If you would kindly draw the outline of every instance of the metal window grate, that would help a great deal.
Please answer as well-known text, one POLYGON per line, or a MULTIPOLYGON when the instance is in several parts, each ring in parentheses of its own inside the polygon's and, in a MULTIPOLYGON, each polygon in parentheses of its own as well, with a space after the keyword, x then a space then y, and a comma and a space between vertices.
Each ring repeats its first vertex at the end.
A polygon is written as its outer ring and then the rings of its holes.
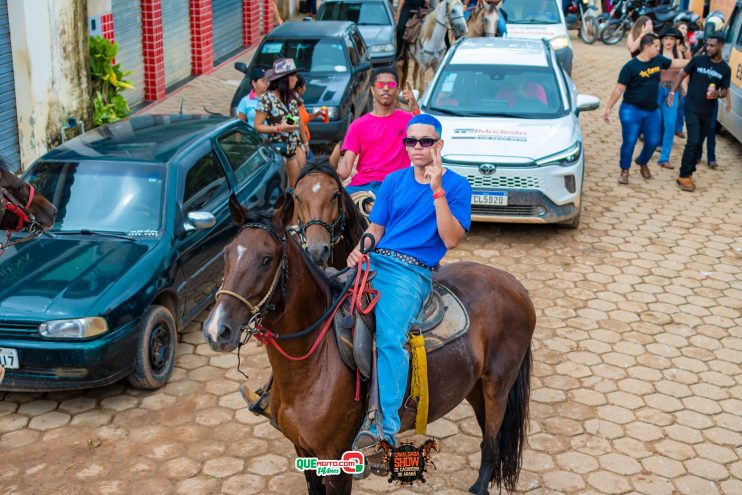
POLYGON ((518 176, 514 177, 502 176, 493 176, 467 175, 467 179, 473 189, 490 189, 494 188, 515 189, 540 189, 541 185, 540 178, 536 176, 518 176))

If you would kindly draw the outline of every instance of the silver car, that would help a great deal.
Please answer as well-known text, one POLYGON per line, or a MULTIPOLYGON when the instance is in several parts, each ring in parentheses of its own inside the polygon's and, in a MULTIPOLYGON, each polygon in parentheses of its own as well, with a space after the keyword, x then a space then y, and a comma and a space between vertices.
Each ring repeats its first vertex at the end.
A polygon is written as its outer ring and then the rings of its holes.
POLYGON ((598 108, 599 100, 594 96, 578 95, 574 83, 559 64, 554 50, 548 41, 505 38, 463 38, 452 46, 420 101, 421 109, 438 117, 443 125, 444 165, 467 178, 473 187, 472 220, 529 223, 558 223, 575 228, 579 225, 585 153, 578 116, 580 112, 598 108))

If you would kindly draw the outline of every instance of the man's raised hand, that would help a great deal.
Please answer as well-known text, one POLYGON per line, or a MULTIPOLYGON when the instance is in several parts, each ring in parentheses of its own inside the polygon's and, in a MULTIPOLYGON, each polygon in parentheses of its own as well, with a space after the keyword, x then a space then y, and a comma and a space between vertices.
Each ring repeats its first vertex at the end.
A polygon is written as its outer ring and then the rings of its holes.
POLYGON ((442 142, 438 141, 430 148, 431 150, 432 164, 427 166, 425 169, 425 175, 429 180, 430 186, 434 193, 439 191, 442 187, 442 178, 443 170, 441 149, 442 151, 442 142))

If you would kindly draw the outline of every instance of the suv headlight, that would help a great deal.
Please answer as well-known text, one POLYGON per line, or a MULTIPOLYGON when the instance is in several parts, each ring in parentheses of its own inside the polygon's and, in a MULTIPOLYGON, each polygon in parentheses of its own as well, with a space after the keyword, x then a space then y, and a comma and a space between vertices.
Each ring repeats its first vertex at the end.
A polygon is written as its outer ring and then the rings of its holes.
POLYGON ((49 338, 87 338, 99 335, 106 332, 108 328, 106 320, 101 317, 89 317, 85 318, 49 321, 39 325, 39 332, 41 336, 49 338))
POLYGON ((579 161, 582 151, 582 146, 580 142, 578 142, 562 151, 535 161, 537 166, 551 166, 555 165, 564 166, 568 166, 573 165, 579 161))
MULTIPOLYGON (((328 114, 328 119, 332 121, 333 120, 338 120, 339 116, 339 107, 333 106, 327 106, 328 114)), ((315 106, 311 108, 307 108, 307 110, 310 114, 321 110, 324 107, 320 105, 321 106, 315 106)))
POLYGON ((551 47, 555 50, 558 50, 569 47, 569 37, 561 35, 555 37, 550 40, 551 47))
POLYGON ((369 49, 371 53, 393 52, 394 50, 394 46, 391 42, 387 44, 379 45, 372 45, 369 49))

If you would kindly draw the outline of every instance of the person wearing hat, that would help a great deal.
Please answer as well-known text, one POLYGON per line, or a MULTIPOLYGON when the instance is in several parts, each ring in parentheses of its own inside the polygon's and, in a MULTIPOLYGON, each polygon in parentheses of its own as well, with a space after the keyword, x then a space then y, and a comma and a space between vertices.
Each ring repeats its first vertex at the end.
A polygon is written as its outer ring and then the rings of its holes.
POLYGON ((257 131, 267 136, 268 139, 283 156, 286 163, 286 169, 290 187, 294 186, 299 174, 299 164, 304 156, 304 152, 301 146, 304 141, 304 133, 299 116, 299 108, 302 102, 295 90, 297 79, 297 67, 292 59, 283 58, 275 60, 272 68, 266 71, 265 78, 269 85, 268 90, 262 95, 257 104, 254 126, 257 131))
MULTIPOLYGON (((658 95, 658 104, 661 110, 663 131, 660 143, 661 149, 658 165, 664 168, 672 169, 675 167, 669 162, 675 135, 678 112, 679 98, 673 100, 672 107, 665 104, 675 78, 682 68, 672 66, 661 71, 658 95)), ((678 59, 686 60, 678 48, 678 40, 683 37, 675 27, 669 27, 661 33, 661 55, 672 60, 678 59)))
POLYGON ((254 68, 250 74, 250 81, 252 88, 249 94, 241 99, 237 108, 237 117, 249 125, 253 125, 255 117, 257 103, 262 95, 268 90, 268 83, 265 78, 265 70, 258 68, 254 68))

